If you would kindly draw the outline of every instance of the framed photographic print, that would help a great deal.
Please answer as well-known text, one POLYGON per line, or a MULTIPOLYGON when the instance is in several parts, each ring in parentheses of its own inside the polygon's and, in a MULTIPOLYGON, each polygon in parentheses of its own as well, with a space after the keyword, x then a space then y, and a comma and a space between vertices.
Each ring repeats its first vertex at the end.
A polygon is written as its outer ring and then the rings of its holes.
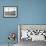
POLYGON ((4 17, 16 17, 17 15, 17 7, 15 6, 4 6, 3 9, 4 10, 3 13, 4 17))
MULTIPOLYGON (((21 42, 22 40, 26 40, 37 41, 46 41, 46 24, 19 24, 18 27, 18 42, 21 42)), ((24 42, 25 41, 23 41, 23 42, 24 42)))

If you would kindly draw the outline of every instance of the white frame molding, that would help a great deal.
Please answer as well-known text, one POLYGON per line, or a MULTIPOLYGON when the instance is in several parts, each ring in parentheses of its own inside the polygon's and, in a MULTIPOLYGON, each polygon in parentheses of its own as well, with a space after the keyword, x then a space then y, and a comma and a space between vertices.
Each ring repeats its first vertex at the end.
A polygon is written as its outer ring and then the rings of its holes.
POLYGON ((20 43, 20 25, 18 25, 18 43, 20 43))

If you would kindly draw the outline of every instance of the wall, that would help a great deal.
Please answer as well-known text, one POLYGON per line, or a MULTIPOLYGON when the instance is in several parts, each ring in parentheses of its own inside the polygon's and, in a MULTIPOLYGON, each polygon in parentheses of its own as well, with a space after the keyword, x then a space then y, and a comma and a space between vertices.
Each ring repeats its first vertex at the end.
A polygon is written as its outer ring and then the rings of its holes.
MULTIPOLYGON (((8 37, 9 32, 12 32, 10 31, 15 32, 16 32, 17 35, 18 30, 17 29, 17 25, 20 24, 46 24, 46 0, 0 0, 0 44, 7 44, 8 42, 7 35, 8 37), (3 18, 3 6, 13 6, 11 5, 16 6, 18 6, 18 16, 15 18, 3 18)), ((16 42, 17 44, 17 39, 16 42)))
POLYGON ((20 20, 19 18, 20 22, 18 23, 24 24, 22 23, 27 24, 46 24, 46 20, 45 22, 46 16, 46 0, 20 0, 19 3, 19 16, 20 20))
MULTIPOLYGON (((3 18, 3 6, 17 6, 18 4, 17 5, 18 0, 0 0, 0 44, 7 44, 9 42, 8 38, 8 34, 11 32, 16 32, 16 36, 18 34, 17 31, 18 33, 17 28, 18 18, 3 18)), ((15 42, 18 43, 18 39, 17 41, 18 37, 15 42)))

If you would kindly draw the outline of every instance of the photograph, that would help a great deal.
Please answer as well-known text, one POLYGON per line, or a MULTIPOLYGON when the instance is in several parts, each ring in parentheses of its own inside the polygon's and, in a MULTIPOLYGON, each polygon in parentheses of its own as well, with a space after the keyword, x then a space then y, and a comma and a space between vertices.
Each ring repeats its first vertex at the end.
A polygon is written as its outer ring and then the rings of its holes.
POLYGON ((16 17, 17 15, 17 7, 13 7, 5 6, 4 9, 4 17, 16 17))

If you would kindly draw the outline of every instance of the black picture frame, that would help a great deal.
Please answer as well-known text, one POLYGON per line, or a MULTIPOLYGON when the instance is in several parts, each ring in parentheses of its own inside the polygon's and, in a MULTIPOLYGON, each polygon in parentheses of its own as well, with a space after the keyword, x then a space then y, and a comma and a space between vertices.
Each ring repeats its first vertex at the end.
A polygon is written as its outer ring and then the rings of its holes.
POLYGON ((14 18, 18 16, 18 7, 16 6, 3 6, 3 17, 6 18, 14 18))

